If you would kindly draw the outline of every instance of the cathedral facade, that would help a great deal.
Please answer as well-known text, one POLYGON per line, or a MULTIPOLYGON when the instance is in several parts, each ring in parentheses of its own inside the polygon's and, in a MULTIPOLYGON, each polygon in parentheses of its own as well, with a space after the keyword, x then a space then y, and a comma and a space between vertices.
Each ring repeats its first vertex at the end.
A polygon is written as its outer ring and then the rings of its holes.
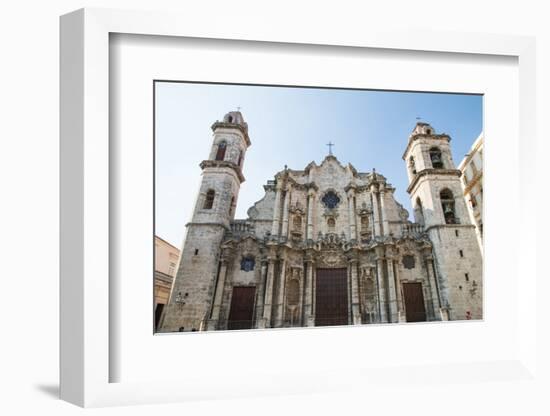
POLYGON ((240 186, 244 180, 243 169, 246 152, 251 143, 247 125, 240 112, 231 112, 212 125, 213 141, 209 157, 201 163, 202 180, 191 222, 187 224, 187 233, 169 303, 161 320, 160 332, 297 327, 475 319, 482 319, 482 256, 462 193, 461 172, 455 168, 447 134, 437 134, 428 123, 417 123, 405 144, 403 158, 409 181, 408 191, 414 208, 414 222, 409 221, 409 213, 394 197, 394 187, 377 171, 359 172, 350 164, 344 165, 331 153, 319 164, 312 162, 301 170, 285 168, 264 186, 265 196, 248 209, 248 219, 234 219, 240 186))

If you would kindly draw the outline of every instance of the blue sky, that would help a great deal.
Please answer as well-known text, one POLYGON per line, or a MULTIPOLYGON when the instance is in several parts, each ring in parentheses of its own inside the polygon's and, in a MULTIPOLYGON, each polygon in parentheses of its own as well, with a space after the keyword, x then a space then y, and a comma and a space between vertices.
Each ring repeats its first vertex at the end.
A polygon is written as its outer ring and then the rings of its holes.
POLYGON ((249 126, 249 133, 252 144, 245 157, 244 170, 246 181, 242 184, 237 206, 236 218, 246 218, 246 210, 264 195, 262 186, 287 164, 290 169, 302 169, 313 160, 319 164, 329 152, 326 143, 333 141, 333 153, 343 165, 350 163, 359 171, 364 172, 376 168, 396 189, 396 199, 412 212, 406 188, 408 183, 405 164, 402 157, 410 133, 419 117, 432 125, 437 133, 444 132, 450 135, 454 161, 457 166, 482 130, 482 95, 304 88, 157 82, 155 91, 156 121, 156 184, 155 207, 156 234, 180 248, 183 241, 186 223, 190 221, 201 178, 200 162, 208 157, 212 141, 211 123, 223 118, 224 114, 239 107, 249 126))

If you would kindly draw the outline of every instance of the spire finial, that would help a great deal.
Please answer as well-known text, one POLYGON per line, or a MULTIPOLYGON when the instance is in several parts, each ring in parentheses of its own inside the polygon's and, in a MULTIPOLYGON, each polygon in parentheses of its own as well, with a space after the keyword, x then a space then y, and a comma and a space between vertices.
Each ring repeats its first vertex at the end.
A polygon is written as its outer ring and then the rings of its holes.
POLYGON ((329 147, 329 155, 333 155, 332 150, 332 146, 334 146, 334 145, 330 140, 329 143, 325 144, 329 147))
POLYGON ((239 113, 242 107, 241 106, 237 106, 237 111, 239 111, 239 113))

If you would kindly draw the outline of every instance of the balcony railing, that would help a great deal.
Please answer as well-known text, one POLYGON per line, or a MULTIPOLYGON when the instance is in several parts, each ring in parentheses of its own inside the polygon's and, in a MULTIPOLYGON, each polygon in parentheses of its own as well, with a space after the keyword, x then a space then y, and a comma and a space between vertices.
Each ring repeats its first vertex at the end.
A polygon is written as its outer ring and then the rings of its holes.
POLYGON ((424 233, 424 226, 421 224, 415 223, 411 223, 409 224, 404 224, 403 223, 401 232, 403 237, 410 236, 416 237, 424 233))
POLYGON ((254 234, 255 230, 254 225, 250 223, 245 220, 233 220, 235 221, 231 221, 230 226, 231 234, 234 236, 240 236, 248 234, 254 234))

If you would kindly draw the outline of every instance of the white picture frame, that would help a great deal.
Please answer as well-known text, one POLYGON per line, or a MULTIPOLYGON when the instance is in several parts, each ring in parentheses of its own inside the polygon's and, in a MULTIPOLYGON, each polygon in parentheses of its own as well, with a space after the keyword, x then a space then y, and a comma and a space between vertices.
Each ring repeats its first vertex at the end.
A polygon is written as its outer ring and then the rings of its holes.
MULTIPOLYGON (((533 38, 503 35, 385 31, 377 29, 345 32, 329 35, 315 26, 305 34, 297 30, 281 31, 277 25, 247 26, 245 18, 238 26, 241 30, 234 31, 235 22, 223 22, 207 28, 187 15, 96 9, 83 9, 61 17, 61 350, 61 398, 84 407, 181 401, 217 397, 244 397, 282 393, 323 392, 386 384, 397 378, 404 384, 427 383, 441 372, 449 372, 460 382, 478 383, 499 380, 538 383, 536 358, 537 336, 536 321, 529 318, 536 315, 536 290, 538 274, 529 245, 520 242, 536 241, 535 216, 519 215, 516 268, 521 263, 523 284, 517 294, 517 310, 512 313, 518 324, 517 345, 508 359, 462 363, 452 361, 414 367, 414 371, 384 367, 377 369, 370 367, 367 375, 364 368, 318 369, 330 375, 331 382, 306 384, 304 380, 314 380, 318 373, 308 373, 286 374, 270 374, 267 382, 244 381, 231 386, 224 384, 227 380, 210 381, 205 377, 161 381, 113 382, 110 367, 119 358, 110 347, 110 314, 111 302, 109 277, 113 261, 109 253, 110 230, 113 220, 110 216, 110 172, 113 168, 109 153, 109 35, 115 33, 155 36, 218 39, 291 44, 436 52, 443 54, 504 55, 518 58, 519 72, 519 124, 518 141, 532 143, 531 150, 536 147, 535 114, 535 42, 533 38), (350 385, 337 381, 351 377, 356 380, 350 385)), ((526 170, 529 165, 528 153, 518 143, 519 188, 518 214, 525 213, 535 184, 528 180, 526 170)))

